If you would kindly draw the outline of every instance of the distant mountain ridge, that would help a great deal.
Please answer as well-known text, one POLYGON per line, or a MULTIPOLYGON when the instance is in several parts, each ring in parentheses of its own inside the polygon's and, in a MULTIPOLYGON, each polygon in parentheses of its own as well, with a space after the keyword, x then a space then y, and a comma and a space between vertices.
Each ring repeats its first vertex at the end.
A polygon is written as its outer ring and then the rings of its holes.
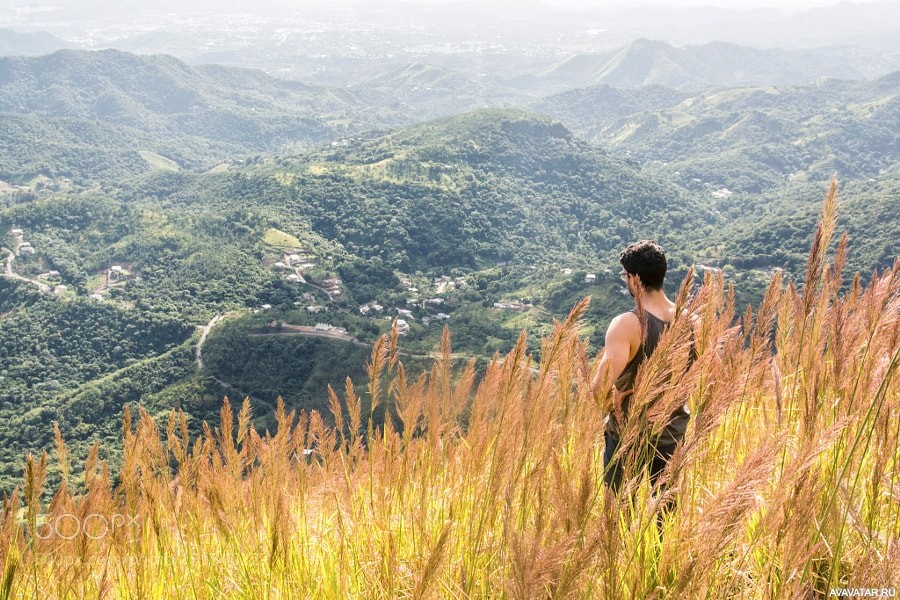
MULTIPOLYGON (((630 88, 657 84, 684 91, 754 85, 791 85, 802 84, 821 77, 831 77, 847 79, 864 79, 872 76, 871 61, 867 54, 840 47, 827 47, 809 50, 758 49, 725 42, 715 42, 694 46, 679 47, 660 41, 641 39, 614 51, 598 54, 579 54, 563 61, 535 77, 530 86, 583 87, 602 84, 630 88)), ((900 55, 888 60, 888 70, 900 68, 900 55)))
POLYGON ((353 82, 350 89, 373 104, 381 104, 403 115, 404 122, 409 124, 409 117, 422 121, 487 108, 520 104, 524 101, 523 95, 471 76, 461 71, 424 63, 413 63, 378 70, 353 82))
POLYGON ((0 56, 34 56, 47 54, 71 47, 72 45, 47 32, 21 32, 0 27, 0 56))

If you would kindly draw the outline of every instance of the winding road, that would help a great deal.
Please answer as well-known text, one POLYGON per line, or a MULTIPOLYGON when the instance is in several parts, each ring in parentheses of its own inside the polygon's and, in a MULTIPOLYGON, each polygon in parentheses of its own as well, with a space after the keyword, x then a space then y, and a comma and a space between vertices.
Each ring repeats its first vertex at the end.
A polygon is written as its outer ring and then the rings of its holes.
MULTIPOLYGON (((7 250, 9 254, 7 256, 4 276, 8 278, 25 282, 37 286, 40 291, 46 293, 51 293, 53 288, 36 280, 30 279, 15 273, 13 269, 13 263, 16 256, 15 251, 8 248, 3 248, 3 250, 7 250)), ((18 248, 17 244, 16 251, 18 248)))

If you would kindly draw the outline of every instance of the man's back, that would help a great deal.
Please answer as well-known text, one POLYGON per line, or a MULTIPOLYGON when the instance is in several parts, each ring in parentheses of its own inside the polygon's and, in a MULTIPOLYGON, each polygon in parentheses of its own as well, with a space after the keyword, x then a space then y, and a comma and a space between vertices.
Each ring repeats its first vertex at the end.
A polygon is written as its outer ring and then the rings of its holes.
MULTIPOLYGON (((646 333, 644 339, 640 341, 637 352, 632 356, 613 384, 619 398, 618 404, 624 417, 628 417, 635 382, 639 368, 643 362, 653 354, 662 336, 674 318, 674 304, 670 313, 671 319, 665 320, 648 311, 644 311, 646 318, 646 333)), ((671 416, 657 443, 665 445, 674 445, 682 439, 686 430, 689 414, 685 406, 680 406, 671 416)), ((606 433, 615 440, 619 439, 622 425, 617 420, 615 410, 609 415, 606 425, 606 433)), ((634 309, 632 313, 638 318, 638 310, 634 309)))
MULTIPOLYGON (((605 436, 606 447, 604 452, 605 482, 614 489, 618 489, 624 475, 625 456, 619 456, 620 434, 626 426, 635 381, 640 366, 655 350, 663 333, 675 317, 675 306, 662 290, 667 264, 664 252, 656 242, 644 240, 629 245, 620 255, 620 261, 624 269, 620 275, 630 294, 635 298, 636 308, 613 319, 607 331, 605 349, 592 387, 596 393, 600 388, 600 381, 613 379, 616 390, 613 409, 607 421, 605 436), (643 325, 639 315, 645 316, 643 325)), ((688 419, 687 408, 683 406, 673 413, 660 437, 638 445, 628 451, 635 455, 638 463, 643 462, 649 467, 651 482, 655 483, 684 434, 688 419)))

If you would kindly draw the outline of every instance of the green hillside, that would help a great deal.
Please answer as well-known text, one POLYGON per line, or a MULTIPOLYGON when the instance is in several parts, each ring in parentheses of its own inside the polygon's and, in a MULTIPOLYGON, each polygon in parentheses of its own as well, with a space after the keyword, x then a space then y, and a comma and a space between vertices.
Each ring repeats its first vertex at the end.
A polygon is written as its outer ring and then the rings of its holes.
POLYGON ((849 267, 865 272, 889 266, 897 254, 898 220, 884 217, 895 211, 900 150, 896 133, 900 128, 900 73, 869 81, 848 81, 825 79, 799 88, 774 86, 720 89, 689 97, 651 87, 631 91, 597 87, 547 98, 535 107, 564 121, 574 132, 637 164, 644 175, 670 182, 697 203, 717 212, 721 224, 700 255, 720 264, 767 269, 778 267, 796 272, 802 265, 826 181, 835 173, 846 186, 848 204, 840 222, 856 240, 849 267), (602 110, 610 104, 618 110, 602 110))
POLYGON ((711 216, 686 202, 675 189, 644 177, 623 161, 578 141, 558 123, 516 111, 484 111, 437 121, 382 136, 355 140, 329 151, 280 161, 263 184, 257 175, 235 176, 231 195, 241 194, 242 186, 278 186, 274 198, 310 218, 314 228, 326 238, 339 240, 352 253, 382 259, 386 264, 404 270, 461 267, 474 268, 497 261, 545 263, 573 256, 600 257, 637 236, 677 240, 684 225, 697 232, 711 216))
POLYGON ((168 56, 139 56, 110 50, 98 52, 61 51, 44 57, 0 57, 0 180, 24 184, 40 173, 53 179, 63 177, 79 182, 120 180, 153 168, 135 152, 139 148, 167 157, 184 166, 203 169, 227 160, 262 152, 311 147, 372 123, 371 117, 351 92, 277 80, 255 71, 215 66, 189 66, 168 56))
MULTIPOLYGON (((107 439, 124 405, 136 403, 156 411, 176 403, 187 411, 195 427, 221 396, 249 394, 270 406, 280 394, 295 408, 323 408, 328 384, 339 388, 347 375, 360 379, 368 346, 406 309, 411 330, 402 340, 411 368, 425 369, 446 323, 453 327, 459 353, 485 360, 496 351, 508 351, 523 327, 542 332, 584 294, 601 298, 588 317, 589 331, 596 335, 626 302, 611 268, 593 284, 584 283, 586 270, 601 264, 613 267, 616 248, 638 234, 659 236, 676 248, 686 248, 687 240, 665 232, 671 219, 704 225, 703 213, 692 211, 675 190, 642 177, 627 164, 576 140, 557 122, 516 111, 487 111, 451 118, 385 134, 352 139, 328 149, 206 174, 166 169, 173 165, 155 153, 134 151, 160 169, 127 181, 114 194, 69 190, 6 194, 0 213, 0 233, 11 248, 18 243, 10 231, 18 228, 35 251, 14 257, 14 273, 30 281, 4 282, 2 332, 6 341, 3 368, 10 427, 5 434, 7 484, 15 480, 22 452, 48 446, 51 419, 57 421, 79 455, 93 439, 107 439), (274 321, 308 327, 321 323, 344 328, 353 342, 252 335, 274 321), (209 333, 203 369, 198 372, 190 333, 217 315, 229 317, 209 333), (293 266, 293 254, 304 264, 302 280, 293 266), (383 307, 366 315, 360 310, 375 304, 383 307), (339 294, 326 290, 339 277, 339 294), (520 307, 512 310, 494 308, 494 303, 520 307), (650 217, 653 210, 664 211, 665 219, 650 217), (53 290, 53 296, 38 292, 39 285, 53 290), (52 345, 57 331, 65 346, 52 345)), ((272 411, 260 406, 257 422, 264 426, 272 411)))

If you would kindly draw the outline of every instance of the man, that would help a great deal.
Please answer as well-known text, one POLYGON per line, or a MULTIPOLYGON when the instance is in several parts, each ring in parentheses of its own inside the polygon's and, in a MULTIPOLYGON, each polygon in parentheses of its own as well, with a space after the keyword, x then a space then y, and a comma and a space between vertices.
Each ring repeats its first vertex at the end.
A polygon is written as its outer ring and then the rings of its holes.
POLYGON ((604 478, 607 485, 615 491, 621 486, 625 465, 631 462, 640 468, 649 467, 651 485, 655 485, 678 443, 683 439, 689 416, 687 408, 683 406, 675 411, 660 436, 619 457, 615 456, 625 424, 620 422, 621 418, 628 419, 635 379, 639 367, 655 350, 662 334, 675 317, 676 307, 662 290, 667 264, 663 248, 653 241, 643 240, 631 244, 620 253, 620 261, 624 269, 620 276, 640 307, 617 316, 610 324, 606 333, 605 350, 593 388, 596 392, 600 381, 607 377, 614 377, 614 407, 607 419, 605 431, 604 478), (643 333, 640 315, 642 311, 646 320, 646 327, 643 333))

